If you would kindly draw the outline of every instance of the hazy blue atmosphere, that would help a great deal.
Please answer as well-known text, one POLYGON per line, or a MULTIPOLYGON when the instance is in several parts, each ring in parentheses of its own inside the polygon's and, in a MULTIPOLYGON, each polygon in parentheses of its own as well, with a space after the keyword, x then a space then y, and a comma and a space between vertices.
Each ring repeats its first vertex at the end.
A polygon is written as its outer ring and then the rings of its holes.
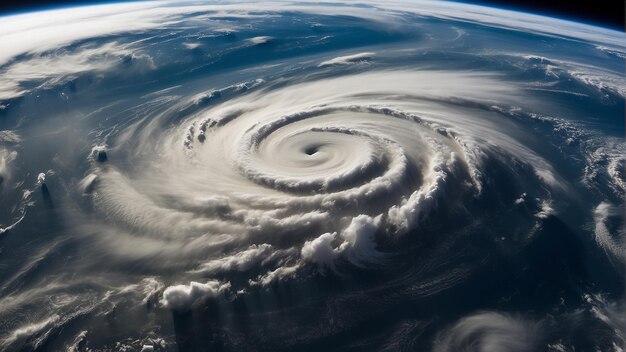
MULTIPOLYGON (((481 5, 537 14, 592 24, 603 27, 624 31, 626 20, 626 10, 624 1, 607 1, 599 2, 595 0, 579 0, 575 1, 567 0, 466 0, 461 2, 470 4, 481 5)), ((117 1, 95 0, 21 0, 19 1, 6 1, 0 4, 0 13, 15 13, 82 5, 112 3, 117 1)))
POLYGON ((0 351, 622 351, 626 340, 624 206, 626 187, 625 96, 626 34, 618 31, 519 12, 448 2, 165 2, 158 1, 78 7, 0 17, 0 351))

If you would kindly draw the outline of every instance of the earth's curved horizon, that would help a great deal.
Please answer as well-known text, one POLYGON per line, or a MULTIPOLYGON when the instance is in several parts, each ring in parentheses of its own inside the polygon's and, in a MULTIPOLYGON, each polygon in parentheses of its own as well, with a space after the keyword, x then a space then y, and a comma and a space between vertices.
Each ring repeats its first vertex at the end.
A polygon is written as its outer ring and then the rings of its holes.
POLYGON ((622 351, 626 341, 625 260, 626 143, 624 139, 626 33, 586 24, 483 6, 426 0, 422 1, 305 2, 289 1, 244 2, 176 1, 125 2, 75 7, 0 16, 0 350, 15 351, 589 351, 622 351))

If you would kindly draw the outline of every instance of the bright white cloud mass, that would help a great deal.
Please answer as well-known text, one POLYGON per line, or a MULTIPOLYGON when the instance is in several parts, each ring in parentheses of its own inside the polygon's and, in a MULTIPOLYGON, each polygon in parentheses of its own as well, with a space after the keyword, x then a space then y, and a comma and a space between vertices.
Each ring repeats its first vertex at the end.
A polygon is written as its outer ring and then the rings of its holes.
POLYGON ((70 8, 0 17, 0 252, 3 256, 0 282, 0 349, 56 351, 155 350, 345 350, 362 346, 366 350, 503 351, 617 350, 624 345, 623 296, 625 159, 624 120, 626 34, 606 29, 545 17, 459 3, 426 0, 352 3, 332 2, 134 2, 70 8))

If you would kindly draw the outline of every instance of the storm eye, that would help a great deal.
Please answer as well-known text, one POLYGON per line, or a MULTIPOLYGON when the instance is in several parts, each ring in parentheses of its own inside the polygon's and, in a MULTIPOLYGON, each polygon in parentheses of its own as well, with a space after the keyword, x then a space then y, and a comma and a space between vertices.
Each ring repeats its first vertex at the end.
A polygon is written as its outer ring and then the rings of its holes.
POLYGON ((305 149, 305 153, 308 155, 312 155, 318 152, 319 146, 310 146, 312 147, 308 147, 305 149))

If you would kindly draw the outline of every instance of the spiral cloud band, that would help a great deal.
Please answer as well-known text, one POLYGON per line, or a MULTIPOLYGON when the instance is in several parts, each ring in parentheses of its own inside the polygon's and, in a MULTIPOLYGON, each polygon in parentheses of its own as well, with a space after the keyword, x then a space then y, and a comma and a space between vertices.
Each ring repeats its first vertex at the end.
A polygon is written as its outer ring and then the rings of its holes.
POLYGON ((0 38, 11 46, 0 54, 0 246, 6 259, 0 281, 0 350, 300 350, 418 350, 451 351, 603 350, 624 345, 624 216, 626 148, 622 135, 626 86, 622 71, 626 50, 624 33, 528 14, 460 4, 423 1, 416 3, 201 3, 141 2, 59 10, 3 17, 0 38))
MULTIPOLYGON (((417 227, 419 223, 445 194, 450 182, 470 195, 478 195, 482 189, 480 170, 485 160, 511 155, 522 158, 539 182, 550 182, 558 191, 561 186, 551 167, 543 158, 500 131, 498 126, 486 121, 484 126, 475 126, 482 112, 460 114, 451 98, 511 100, 499 92, 506 90, 514 95, 516 88, 491 77, 468 73, 385 71, 316 81, 267 92, 261 87, 245 96, 196 114, 175 127, 164 128, 169 112, 162 114, 163 123, 152 119, 147 126, 137 125, 128 130, 124 143, 114 143, 121 149, 132 151, 135 165, 125 173, 118 171, 112 162, 97 166, 86 179, 96 177, 95 204, 103 215, 129 228, 140 229, 142 234, 167 243, 203 240, 187 250, 160 254, 188 256, 191 251, 206 257, 208 251, 215 250, 217 255, 226 245, 246 250, 251 246, 270 246, 265 256, 274 257, 275 251, 291 254, 287 265, 300 265, 300 253, 306 240, 328 233, 339 234, 328 246, 337 256, 342 252, 349 261, 364 262, 378 258, 374 237, 376 233, 403 233, 417 227), (490 87, 472 94, 469 87, 490 87), (488 146, 494 139, 499 146, 488 146)), ((312 262, 327 261, 314 255, 315 251, 306 256, 312 262)), ((119 158, 123 151, 110 150, 119 158)), ((230 256, 242 256, 235 249, 230 256)), ((228 254, 221 260, 230 261, 228 254)))

